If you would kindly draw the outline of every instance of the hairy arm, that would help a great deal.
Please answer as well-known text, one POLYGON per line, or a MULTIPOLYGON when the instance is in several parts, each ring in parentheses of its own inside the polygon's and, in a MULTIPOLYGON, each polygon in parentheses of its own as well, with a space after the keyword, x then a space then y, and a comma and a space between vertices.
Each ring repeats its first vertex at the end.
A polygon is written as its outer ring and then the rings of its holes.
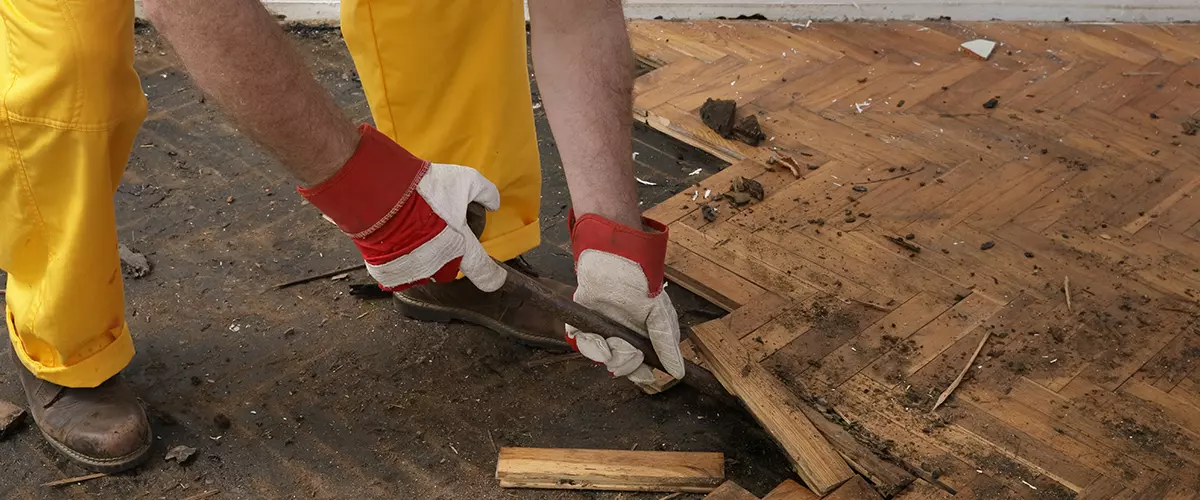
POLYGON ((620 0, 530 0, 533 57, 536 75, 550 124, 556 136, 576 215, 592 213, 631 227, 642 227, 632 160, 632 125, 631 102, 633 59, 620 0))
POLYGON ((271 15, 258 0, 145 0, 144 5, 147 15, 180 56, 190 75, 200 88, 213 97, 240 128, 279 159, 301 183, 311 186, 331 177, 354 152, 360 137, 353 125, 314 78, 271 15))

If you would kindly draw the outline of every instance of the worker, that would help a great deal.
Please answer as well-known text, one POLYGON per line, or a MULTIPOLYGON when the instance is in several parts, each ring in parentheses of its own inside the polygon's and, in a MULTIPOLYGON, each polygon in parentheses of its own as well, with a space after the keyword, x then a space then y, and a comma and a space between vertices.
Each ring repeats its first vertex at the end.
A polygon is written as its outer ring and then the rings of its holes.
MULTIPOLYGON (((299 193, 338 226, 360 251, 371 275, 410 314, 420 319, 463 320, 528 338, 558 336, 617 376, 648 382, 653 377, 640 352, 625 341, 571 329, 498 290, 506 273, 490 259, 511 260, 539 244, 540 171, 527 74, 523 2, 519 0, 341 0, 342 30, 362 82, 376 125, 355 127, 311 75, 273 17, 257 0, 144 0, 145 13, 177 53, 193 79, 243 131, 278 159, 300 184, 299 193), (486 230, 477 239, 465 224, 466 208, 474 201, 489 209, 486 230)), ((113 198, 147 105, 133 65, 134 0, 82 1, 10 0, 0 3, 6 52, 2 74, 4 155, 0 162, 0 267, 8 273, 6 321, 16 363, 33 418, 49 442, 69 459, 98 472, 132 469, 147 457, 152 433, 132 388, 118 375, 135 353, 124 313, 113 198)), ((558 142, 574 209, 570 227, 577 279, 574 300, 648 336, 667 373, 684 377, 676 313, 662 288, 667 228, 640 217, 631 161, 631 50, 619 0, 530 0, 533 60, 547 115, 558 142)))

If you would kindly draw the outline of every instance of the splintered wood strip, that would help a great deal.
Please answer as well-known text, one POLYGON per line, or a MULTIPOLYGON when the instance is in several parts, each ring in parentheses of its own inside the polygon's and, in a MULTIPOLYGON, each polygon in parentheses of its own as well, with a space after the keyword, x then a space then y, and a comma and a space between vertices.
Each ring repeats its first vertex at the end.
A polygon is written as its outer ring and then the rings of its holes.
POLYGON ((816 494, 825 495, 855 475, 844 461, 807 418, 795 408, 803 404, 772 375, 759 365, 748 360, 748 355, 718 322, 709 322, 694 327, 692 339, 701 350, 719 380, 743 401, 755 417, 782 447, 799 475, 816 494))
POLYGON ((936 411, 939 406, 946 401, 946 400, 960 384, 967 373, 970 370, 979 354, 990 337, 990 332, 985 332, 976 349, 968 359, 960 373, 943 392, 939 395, 932 408, 931 411, 936 411))
POLYGON ((523 448, 505 447, 500 449, 496 475, 502 488, 522 488, 678 492, 710 492, 724 481, 724 455, 719 453, 601 450, 523 448))

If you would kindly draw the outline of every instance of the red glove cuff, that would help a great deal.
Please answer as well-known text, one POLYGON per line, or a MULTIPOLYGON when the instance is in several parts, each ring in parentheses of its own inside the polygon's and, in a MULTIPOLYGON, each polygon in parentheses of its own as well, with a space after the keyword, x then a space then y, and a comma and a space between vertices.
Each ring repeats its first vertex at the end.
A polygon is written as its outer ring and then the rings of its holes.
POLYGON ((648 232, 622 225, 594 214, 587 214, 576 219, 572 210, 569 214, 569 231, 576 263, 584 250, 596 250, 620 256, 639 264, 645 275, 649 288, 649 297, 655 297, 662 292, 663 286, 666 251, 668 239, 668 228, 662 223, 642 217, 643 224, 656 232, 648 232))
POLYGON ((416 157, 386 136, 365 123, 358 128, 362 136, 355 152, 346 163, 333 177, 311 188, 297 187, 300 194, 337 224, 341 230, 356 239, 364 238, 382 227, 397 214, 415 190, 416 186, 429 167, 429 162, 416 157))

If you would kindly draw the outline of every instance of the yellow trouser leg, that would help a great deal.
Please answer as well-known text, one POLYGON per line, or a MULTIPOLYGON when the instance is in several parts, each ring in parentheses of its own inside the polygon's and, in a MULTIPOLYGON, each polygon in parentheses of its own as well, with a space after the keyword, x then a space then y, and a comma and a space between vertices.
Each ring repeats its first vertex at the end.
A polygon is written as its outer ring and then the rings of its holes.
POLYGON ((147 107, 133 63, 133 0, 5 0, 0 3, 1 32, 7 51, 0 59, 0 142, 4 149, 0 167, 0 267, 8 272, 6 321, 10 337, 23 364, 44 380, 71 387, 95 387, 125 367, 135 352, 124 317, 122 282, 117 247, 113 199, 137 130, 147 107))
POLYGON ((501 195, 501 210, 490 215, 481 240, 491 256, 503 260, 511 259, 539 245, 540 237, 538 222, 541 180, 527 71, 523 5, 520 0, 444 1, 342 0, 342 31, 359 73, 378 129, 418 156, 434 162, 474 167, 497 186, 501 195))

